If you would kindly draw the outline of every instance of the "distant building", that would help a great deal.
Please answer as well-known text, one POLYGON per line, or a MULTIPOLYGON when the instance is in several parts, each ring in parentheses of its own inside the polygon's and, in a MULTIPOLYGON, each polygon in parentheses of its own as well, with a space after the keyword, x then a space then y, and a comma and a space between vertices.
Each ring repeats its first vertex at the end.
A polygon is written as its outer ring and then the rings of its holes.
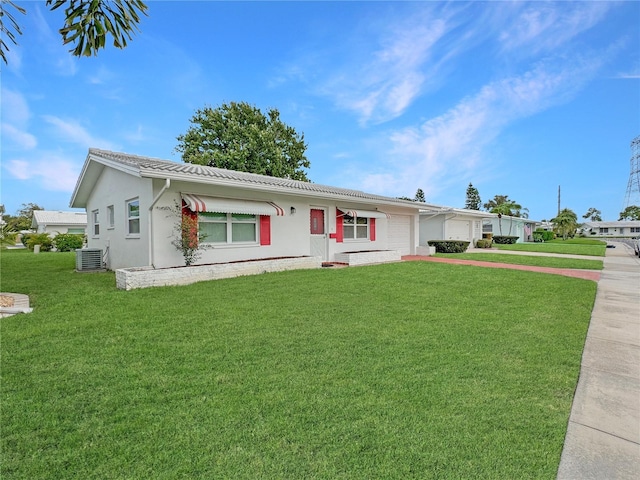
POLYGON ((68 233, 75 234, 85 234, 87 225, 87 214, 84 212, 80 212, 37 210, 33 210, 32 228, 38 233, 47 233, 53 236, 61 233, 64 234, 68 233))
POLYGON ((579 228, 578 232, 583 235, 597 237, 627 237, 631 238, 640 236, 640 221, 636 220, 634 221, 598 221, 586 222, 579 228))

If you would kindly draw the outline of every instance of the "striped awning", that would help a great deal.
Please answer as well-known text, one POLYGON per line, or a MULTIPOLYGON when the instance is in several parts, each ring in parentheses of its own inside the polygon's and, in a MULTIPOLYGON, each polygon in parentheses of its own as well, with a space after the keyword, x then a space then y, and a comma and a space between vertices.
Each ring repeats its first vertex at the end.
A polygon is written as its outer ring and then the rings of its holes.
POLYGON ((380 218, 390 218, 390 215, 386 213, 378 211, 373 211, 357 209, 349 208, 338 207, 338 209, 346 215, 353 217, 380 218))
POLYGON ((259 215, 282 216, 286 215, 284 209, 272 202, 265 202, 212 197, 199 195, 182 193, 182 198, 189 208, 195 212, 213 212, 243 214, 259 215))

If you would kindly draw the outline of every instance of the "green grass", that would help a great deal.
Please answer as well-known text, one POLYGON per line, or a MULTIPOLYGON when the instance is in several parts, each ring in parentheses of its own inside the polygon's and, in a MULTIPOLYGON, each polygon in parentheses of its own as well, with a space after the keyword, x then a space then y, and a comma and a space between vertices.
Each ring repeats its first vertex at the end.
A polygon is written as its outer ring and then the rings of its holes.
POLYGON ((34 313, 1 319, 2 377, 2 479, 171 478, 302 478, 337 479, 380 478, 555 478, 580 365, 580 360, 596 289, 594 282, 552 275, 421 262, 410 262, 366 267, 288 272, 127 292, 115 290, 114 273, 76 274, 73 254, 2 252, 2 290, 30 294, 34 313))
POLYGON ((436 257, 450 258, 481 261, 511 264, 570 269, 580 269, 603 270, 603 261, 599 260, 582 259, 555 257, 545 257, 537 256, 497 254, 495 253, 464 253, 460 254, 435 254, 436 257))
POLYGON ((606 243, 592 244, 586 242, 593 241, 585 239, 585 242, 555 240, 550 242, 538 243, 530 243, 532 242, 503 245, 494 243, 493 246, 501 250, 540 252, 560 254, 568 254, 592 256, 605 256, 606 247, 606 243))

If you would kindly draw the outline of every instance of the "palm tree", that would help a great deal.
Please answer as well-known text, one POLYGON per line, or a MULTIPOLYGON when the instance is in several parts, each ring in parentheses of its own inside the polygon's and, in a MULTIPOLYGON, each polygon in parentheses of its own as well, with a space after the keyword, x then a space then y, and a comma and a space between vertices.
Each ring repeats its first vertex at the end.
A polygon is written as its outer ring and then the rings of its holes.
MULTIPOLYGON (((500 235, 503 235, 502 230, 502 226, 501 222, 502 216, 506 215, 510 217, 509 232, 510 236, 513 222, 512 219, 514 216, 519 217, 523 207, 512 200, 510 200, 505 196, 505 201, 494 206, 490 210, 491 213, 498 214, 499 226, 500 231, 500 235)), ((490 202, 494 202, 491 199, 490 202)))
POLYGON ((556 233, 562 235, 564 241, 568 236, 574 233, 579 225, 577 220, 577 216, 571 209, 565 208, 552 220, 556 233))

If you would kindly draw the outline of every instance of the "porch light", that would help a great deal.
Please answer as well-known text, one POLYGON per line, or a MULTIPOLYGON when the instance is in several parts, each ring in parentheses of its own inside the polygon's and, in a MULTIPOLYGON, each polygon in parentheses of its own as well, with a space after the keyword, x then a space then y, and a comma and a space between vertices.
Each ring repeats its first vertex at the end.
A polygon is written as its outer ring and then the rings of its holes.
POLYGON ((290 214, 293 215, 297 212, 296 211, 295 207, 291 206, 293 207, 290 207, 290 214))

